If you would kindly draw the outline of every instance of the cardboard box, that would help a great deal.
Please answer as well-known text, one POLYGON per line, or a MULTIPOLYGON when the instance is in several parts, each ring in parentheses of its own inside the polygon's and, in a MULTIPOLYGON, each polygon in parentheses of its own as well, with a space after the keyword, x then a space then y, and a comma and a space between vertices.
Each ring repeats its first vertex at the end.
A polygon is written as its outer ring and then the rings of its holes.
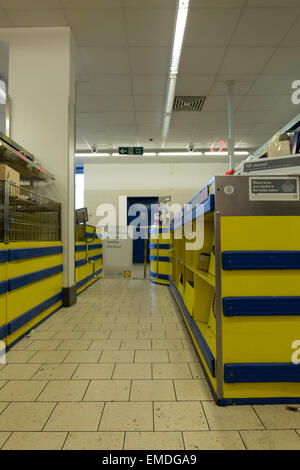
POLYGON ((276 141, 269 144, 268 144, 267 148, 268 152, 268 157, 272 157, 289 156, 290 154, 290 143, 287 139, 283 141, 276 141))
POLYGON ((16 188, 13 186, 10 187, 10 194, 13 196, 19 196, 20 175, 17 171, 9 167, 8 165, 4 164, 0 164, 0 178, 16 185, 19 188, 16 188))

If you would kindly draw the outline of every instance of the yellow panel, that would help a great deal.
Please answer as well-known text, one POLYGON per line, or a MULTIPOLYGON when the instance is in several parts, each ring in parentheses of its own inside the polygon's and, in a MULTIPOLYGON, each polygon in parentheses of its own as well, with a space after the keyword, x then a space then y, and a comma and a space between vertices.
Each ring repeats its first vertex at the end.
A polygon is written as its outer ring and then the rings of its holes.
POLYGON ((7 345, 9 345, 29 330, 33 328, 34 326, 57 309, 62 305, 62 301, 60 301, 55 304, 27 323, 20 328, 16 331, 7 337, 7 345))
POLYGON ((185 286, 184 295, 184 299, 183 297, 184 303, 185 305, 191 316, 192 315, 193 315, 194 306, 195 296, 194 287, 188 282, 186 282, 185 286))
POLYGON ((7 293, 7 322, 12 320, 43 302, 58 293, 62 291, 62 273, 58 274, 20 288, 7 293))
MULTIPOLYGON (((291 362, 292 351, 291 344, 297 337, 299 329, 299 316, 262 316, 228 317, 222 316, 222 339, 223 363, 287 362, 291 362)), ((300 250, 300 217, 290 216, 253 216, 251 217, 221 217, 221 251, 300 250)), ((299 296, 300 270, 241 270, 231 271, 221 270, 221 287, 222 297, 265 296, 299 296)), ((224 398, 287 397, 300 396, 300 384, 292 383, 227 384, 223 383, 224 398)))

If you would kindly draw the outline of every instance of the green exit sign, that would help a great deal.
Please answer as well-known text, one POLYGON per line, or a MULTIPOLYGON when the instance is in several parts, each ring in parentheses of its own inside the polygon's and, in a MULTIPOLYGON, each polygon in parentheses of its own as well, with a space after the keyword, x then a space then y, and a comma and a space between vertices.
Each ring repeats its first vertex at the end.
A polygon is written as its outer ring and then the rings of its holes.
POLYGON ((122 155, 143 155, 144 151, 144 148, 142 147, 119 147, 119 154, 122 155))

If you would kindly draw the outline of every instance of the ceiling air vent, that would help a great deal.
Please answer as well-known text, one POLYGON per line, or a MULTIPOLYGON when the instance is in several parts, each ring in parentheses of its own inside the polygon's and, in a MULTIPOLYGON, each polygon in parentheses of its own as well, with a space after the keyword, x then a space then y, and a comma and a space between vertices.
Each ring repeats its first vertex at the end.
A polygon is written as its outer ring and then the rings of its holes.
POLYGON ((206 99, 206 96, 176 96, 174 101, 173 110, 173 111, 188 112, 199 112, 201 111, 203 106, 206 99))

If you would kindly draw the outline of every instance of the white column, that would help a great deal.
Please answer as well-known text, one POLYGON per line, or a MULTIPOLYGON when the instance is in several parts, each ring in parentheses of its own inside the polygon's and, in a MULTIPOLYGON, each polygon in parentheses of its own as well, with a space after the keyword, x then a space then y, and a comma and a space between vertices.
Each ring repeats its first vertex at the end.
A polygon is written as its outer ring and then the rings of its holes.
POLYGON ((74 225, 75 149, 74 139, 75 103, 75 74, 73 62, 73 41, 70 28, 66 27, 55 27, 51 28, 0 28, 0 39, 8 42, 10 46, 9 57, 9 86, 8 91, 11 104, 11 111, 10 134, 11 138, 35 155, 56 178, 55 182, 38 184, 38 192, 62 203, 62 239, 64 252, 63 257, 64 270, 63 277, 63 286, 66 290, 67 295, 75 292, 74 247, 75 229, 74 225))
POLYGON ((228 83, 227 81, 228 93, 228 142, 227 149, 228 147, 229 166, 229 170, 234 168, 235 166, 234 152, 235 148, 234 129, 234 119, 233 96, 233 91, 234 83, 233 81, 229 81, 228 83))

